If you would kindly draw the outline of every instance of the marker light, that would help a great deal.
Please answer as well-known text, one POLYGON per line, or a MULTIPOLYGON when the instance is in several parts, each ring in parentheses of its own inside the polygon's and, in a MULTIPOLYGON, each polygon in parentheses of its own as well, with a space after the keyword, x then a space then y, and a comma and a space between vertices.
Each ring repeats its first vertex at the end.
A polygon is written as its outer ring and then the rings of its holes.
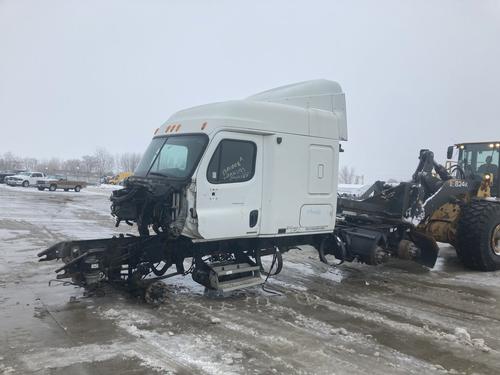
POLYGON ((201 130, 204 130, 206 128, 207 124, 207 122, 204 122, 201 127, 201 130))
POLYGON ((158 132, 160 130, 158 129, 160 128, 157 128, 154 133, 155 136, 158 132))
POLYGON ((460 149, 464 150, 463 149, 466 147, 464 145, 460 145, 460 149))
POLYGON ((498 143, 497 142, 496 147, 500 147, 500 143, 498 143))
POLYGON ((494 146, 493 142, 492 144, 489 144, 490 149, 491 148, 495 147, 494 146))

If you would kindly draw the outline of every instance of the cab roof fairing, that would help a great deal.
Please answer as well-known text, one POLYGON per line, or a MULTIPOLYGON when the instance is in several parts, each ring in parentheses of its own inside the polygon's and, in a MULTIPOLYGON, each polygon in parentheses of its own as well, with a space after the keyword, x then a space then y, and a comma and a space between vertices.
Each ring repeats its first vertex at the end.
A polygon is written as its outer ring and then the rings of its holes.
POLYGON ((159 129, 156 135, 160 136, 171 133, 167 131, 173 124, 182 124, 173 134, 192 133, 203 131, 210 134, 222 128, 230 129, 271 133, 284 133, 329 138, 339 140, 347 140, 347 129, 345 111, 345 99, 340 87, 336 82, 318 80, 305 82, 271 90, 250 97, 244 100, 235 100, 203 105, 182 110, 172 115, 159 129), (206 129, 201 128, 206 121, 206 129), (313 96, 312 92, 318 93, 313 96))

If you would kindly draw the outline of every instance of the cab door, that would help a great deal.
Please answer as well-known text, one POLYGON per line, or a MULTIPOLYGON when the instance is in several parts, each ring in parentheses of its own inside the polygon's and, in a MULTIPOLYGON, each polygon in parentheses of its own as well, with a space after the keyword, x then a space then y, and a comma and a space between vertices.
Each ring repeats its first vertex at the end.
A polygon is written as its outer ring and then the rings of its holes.
POLYGON ((198 231, 204 239, 217 239, 256 236, 260 232, 262 192, 262 159, 263 135, 227 132, 219 132, 213 138, 201 163, 197 173, 197 192, 196 211, 198 219, 198 231))

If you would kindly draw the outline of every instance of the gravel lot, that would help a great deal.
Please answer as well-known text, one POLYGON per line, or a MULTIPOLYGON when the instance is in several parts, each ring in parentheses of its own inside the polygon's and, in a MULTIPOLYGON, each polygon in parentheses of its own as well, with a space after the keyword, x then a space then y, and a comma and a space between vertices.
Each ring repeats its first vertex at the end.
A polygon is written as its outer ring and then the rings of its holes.
POLYGON ((109 212, 109 189, 90 188, 81 192, 40 192, 35 189, 13 188, 0 184, 0 374, 270 374, 274 373, 297 374, 457 374, 500 374, 500 273, 479 273, 466 270, 458 263, 453 248, 443 247, 436 267, 432 271, 411 263, 394 260, 377 268, 354 263, 331 268, 320 263, 315 252, 308 248, 286 253, 283 272, 267 284, 281 295, 268 294, 259 287, 238 292, 224 299, 204 297, 204 290, 189 277, 169 279, 172 300, 156 309, 117 291, 109 290, 104 297, 85 298, 81 289, 60 284, 47 286, 58 264, 54 262, 38 263, 36 253, 56 242, 67 239, 108 237, 117 232, 109 212))

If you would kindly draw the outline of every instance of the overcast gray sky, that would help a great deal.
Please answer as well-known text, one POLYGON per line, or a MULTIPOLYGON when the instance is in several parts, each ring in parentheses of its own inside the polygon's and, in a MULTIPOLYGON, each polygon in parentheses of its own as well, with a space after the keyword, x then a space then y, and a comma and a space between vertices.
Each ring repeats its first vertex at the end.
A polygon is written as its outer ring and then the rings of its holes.
POLYGON ((245 97, 256 92, 292 82, 318 78, 336 80, 342 85, 347 97, 349 138, 340 163, 351 165, 369 178, 410 177, 417 163, 418 150, 423 147, 431 148, 442 161, 447 145, 460 141, 500 139, 500 0, 330 1, 186 1, 66 0, 54 1, 0 0, 0 153, 11 151, 22 156, 71 158, 91 153, 100 145, 113 153, 129 151, 143 152, 156 128, 177 110, 204 103, 245 97))

